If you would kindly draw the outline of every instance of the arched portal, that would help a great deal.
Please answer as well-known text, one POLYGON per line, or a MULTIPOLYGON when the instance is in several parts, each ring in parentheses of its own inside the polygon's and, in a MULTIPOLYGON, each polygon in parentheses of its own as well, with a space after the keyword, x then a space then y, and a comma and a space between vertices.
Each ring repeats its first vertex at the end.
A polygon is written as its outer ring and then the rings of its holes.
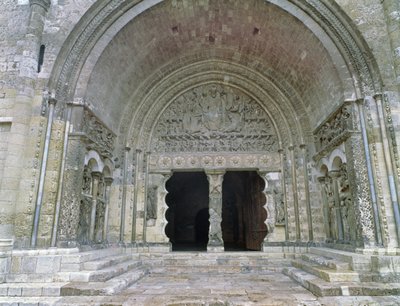
MULTIPOLYGON (((58 97, 76 101, 70 119, 77 131, 86 122, 96 122, 89 129, 103 128, 102 137, 90 137, 90 141, 108 149, 102 154, 112 156, 116 164, 118 183, 115 199, 119 204, 114 212, 113 235, 123 242, 140 243, 168 243, 164 228, 170 225, 165 198, 169 196, 165 184, 172 173, 179 171, 204 171, 209 181, 210 215, 210 233, 215 241, 223 240, 215 230, 221 217, 222 179, 226 171, 257 171, 266 181, 273 176, 271 184, 265 187, 268 233, 263 242, 311 241, 328 241, 323 225, 322 195, 315 177, 316 165, 340 146, 346 156, 358 156, 347 164, 348 175, 356 183, 345 191, 351 193, 357 215, 372 216, 366 220, 357 219, 359 233, 354 246, 380 242, 379 204, 373 190, 377 163, 367 153, 369 135, 364 134, 366 121, 357 99, 378 91, 380 79, 374 64, 367 55, 369 50, 337 6, 317 1, 252 1, 208 1, 191 3, 190 8, 177 1, 143 1, 138 5, 109 1, 93 8, 98 13, 97 17, 79 26, 85 27, 85 35, 73 32, 70 42, 61 53, 65 61, 55 68, 50 86, 55 88, 58 97), (275 225, 280 227, 279 235, 273 232, 275 225), (364 202, 372 202, 374 206, 364 206, 364 202), (86 120, 94 113, 95 120, 86 120)), ((74 137, 70 151, 88 149, 86 143, 74 137)), ((67 171, 77 169, 76 165, 67 166, 67 171)), ((73 203, 78 203, 79 195, 74 195, 73 203)), ((67 190, 76 189, 72 181, 67 190)), ((72 229, 63 239, 74 234, 72 229)))

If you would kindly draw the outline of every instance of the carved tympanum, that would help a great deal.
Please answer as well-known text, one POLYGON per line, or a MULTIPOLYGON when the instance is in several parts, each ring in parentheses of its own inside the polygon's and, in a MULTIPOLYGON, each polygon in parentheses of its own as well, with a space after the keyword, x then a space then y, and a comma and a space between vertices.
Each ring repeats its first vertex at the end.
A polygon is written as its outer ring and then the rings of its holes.
POLYGON ((259 104, 249 97, 238 90, 218 84, 210 84, 197 87, 183 94, 174 100, 162 114, 156 126, 152 142, 152 151, 160 153, 171 152, 254 152, 274 152, 278 150, 278 140, 276 132, 270 119, 267 114, 259 104))

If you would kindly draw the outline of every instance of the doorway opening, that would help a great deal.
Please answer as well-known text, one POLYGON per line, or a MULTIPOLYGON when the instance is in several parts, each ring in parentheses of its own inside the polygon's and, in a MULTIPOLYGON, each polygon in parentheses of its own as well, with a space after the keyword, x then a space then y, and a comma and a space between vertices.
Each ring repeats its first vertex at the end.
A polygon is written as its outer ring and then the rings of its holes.
POLYGON ((206 174, 203 172, 177 172, 166 182, 166 188, 168 192, 166 199, 166 203, 169 208, 166 213, 168 223, 166 227, 166 234, 169 238, 172 245, 172 251, 206 251, 207 249, 209 226, 209 186, 206 174))
POLYGON ((227 171, 224 177, 222 192, 222 233, 225 251, 234 251, 249 250, 260 251, 262 248, 262 244, 267 233, 267 228, 265 221, 267 217, 267 213, 263 207, 266 203, 266 199, 263 192, 265 185, 264 180, 254 171, 227 171))

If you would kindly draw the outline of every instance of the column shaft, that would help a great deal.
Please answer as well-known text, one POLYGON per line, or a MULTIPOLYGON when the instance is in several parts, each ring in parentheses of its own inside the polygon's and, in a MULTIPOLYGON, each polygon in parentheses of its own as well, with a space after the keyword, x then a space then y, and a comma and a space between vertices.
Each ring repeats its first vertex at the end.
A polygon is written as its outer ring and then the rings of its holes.
POLYGON ((209 222, 210 220, 209 237, 208 245, 207 247, 208 251, 222 251, 224 246, 223 244, 221 223, 222 221, 222 184, 223 180, 224 172, 206 172, 209 183, 209 222))

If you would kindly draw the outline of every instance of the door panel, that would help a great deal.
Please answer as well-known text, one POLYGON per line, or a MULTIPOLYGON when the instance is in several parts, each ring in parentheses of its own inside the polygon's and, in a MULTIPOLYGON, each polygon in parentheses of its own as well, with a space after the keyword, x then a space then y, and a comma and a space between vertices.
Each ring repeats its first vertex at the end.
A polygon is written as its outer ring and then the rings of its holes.
POLYGON ((264 222, 266 219, 266 212, 263 207, 265 203, 265 197, 263 193, 264 186, 264 182, 255 171, 230 171, 225 174, 223 185, 223 198, 222 227, 225 249, 231 250, 238 249, 261 250, 262 244, 267 232, 267 228, 264 222))

